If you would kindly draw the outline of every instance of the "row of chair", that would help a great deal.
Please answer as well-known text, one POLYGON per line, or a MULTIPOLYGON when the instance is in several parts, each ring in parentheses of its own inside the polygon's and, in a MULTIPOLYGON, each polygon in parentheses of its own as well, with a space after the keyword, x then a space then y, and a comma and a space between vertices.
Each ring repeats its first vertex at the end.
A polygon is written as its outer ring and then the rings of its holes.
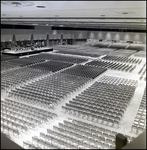
POLYGON ((29 131, 33 129, 36 130, 38 126, 39 127, 42 127, 43 122, 44 123, 49 123, 51 119, 52 120, 56 118, 57 118, 57 114, 46 111, 41 109, 35 108, 31 106, 14 101, 11 100, 7 98, 5 101, 1 101, 1 120, 2 124, 6 126, 7 128, 8 126, 11 127, 13 129, 19 129, 17 130, 21 133, 29 133, 29 131))
POLYGON ((78 66, 75 66, 71 68, 67 69, 63 71, 62 72, 62 73, 74 75, 79 76, 90 78, 94 79, 95 78, 99 75, 106 71, 107 69, 99 67, 93 67, 81 65, 76 65, 78 66))
POLYGON ((78 51, 74 50, 76 51, 67 51, 61 50, 54 53, 65 54, 78 55, 82 56, 95 57, 99 57, 100 55, 99 54, 95 54, 91 52, 91 53, 84 52, 78 51))
POLYGON ((29 57, 25 57, 23 58, 19 58, 7 61, 10 63, 16 64, 22 67, 25 66, 27 66, 38 63, 43 62, 46 60, 44 59, 39 60, 35 58, 31 58, 31 60, 29 57))
POLYGON ((146 62, 139 71, 138 74, 142 74, 140 73, 142 72, 145 67, 146 69, 146 62))
POLYGON ((143 96, 140 103, 138 111, 133 123, 131 130, 133 133, 139 134, 145 130, 146 130, 146 88, 145 88, 143 96))
POLYGON ((69 67, 73 65, 72 63, 63 62, 51 61, 48 61, 41 63, 29 66, 29 68, 33 68, 41 70, 53 71, 52 72, 58 71, 67 67, 69 67))
MULTIPOLYGON (((64 120, 63 123, 59 123, 58 126, 53 126, 53 130, 49 129, 47 129, 46 133, 42 132, 41 131, 39 136, 33 136, 32 138, 32 142, 27 142, 30 144, 29 145, 33 145, 38 148, 40 148, 39 147, 43 149, 52 147, 56 149, 56 148, 61 149, 115 149, 115 140, 117 132, 115 131, 111 131, 111 130, 100 127, 93 125, 90 123, 88 123, 74 119, 72 119, 68 118, 71 120, 64 120)), ((128 136, 130 135, 124 135, 127 137, 129 144, 133 139, 133 137, 128 136)), ((24 142, 25 144, 27 143, 25 142, 24 142)), ((29 147, 28 145, 26 146, 29 147)))
POLYGON ((101 77, 96 81, 109 84, 120 85, 134 86, 135 88, 137 86, 138 82, 137 80, 128 79, 124 78, 116 77, 104 75, 104 76, 101 77))
POLYGON ((70 56, 66 56, 58 54, 53 53, 55 54, 51 53, 53 54, 49 53, 41 53, 41 54, 28 57, 31 58, 29 59, 35 58, 39 60, 41 59, 50 60, 54 60, 64 62, 77 63, 81 63, 86 61, 89 60, 85 58, 81 58, 70 56))
POLYGON ((19 65, 7 62, 1 62, 1 73, 11 70, 16 69, 21 67, 19 65))
POLYGON ((30 83, 26 85, 21 86, 10 91, 8 96, 20 100, 25 101, 28 103, 30 103, 44 107, 51 108, 52 108, 55 106, 64 98, 69 94, 79 89, 80 87, 85 85, 90 79, 91 78, 78 77, 74 75, 65 74, 61 73, 56 73, 58 74, 51 75, 49 76, 34 82, 30 83))
POLYGON ((135 87, 131 86, 121 85, 113 85, 104 83, 96 82, 93 85, 77 96, 63 106, 62 107, 64 112, 67 113, 71 114, 78 117, 96 122, 101 123, 105 125, 111 126, 118 127, 120 121, 135 91, 135 87))
POLYGON ((44 70, 40 70, 26 67, 22 67, 22 68, 14 70, 8 71, 10 72, 5 72, 1 74, 1 86, 6 90, 10 88, 16 87, 18 85, 25 83, 25 82, 30 80, 32 79, 36 79, 34 78, 39 77, 47 74, 51 72, 44 70))
POLYGON ((110 69, 118 70, 128 72, 128 71, 131 72, 136 68, 135 64, 134 66, 132 65, 126 64, 115 62, 111 62, 107 60, 97 59, 99 60, 94 60, 90 62, 86 63, 86 65, 91 66, 100 67, 110 69))
POLYGON ((108 60, 116 61, 128 63, 133 63, 138 64, 136 63, 140 64, 142 60, 143 59, 131 58, 126 57, 114 56, 108 55, 104 57, 101 59, 108 60))

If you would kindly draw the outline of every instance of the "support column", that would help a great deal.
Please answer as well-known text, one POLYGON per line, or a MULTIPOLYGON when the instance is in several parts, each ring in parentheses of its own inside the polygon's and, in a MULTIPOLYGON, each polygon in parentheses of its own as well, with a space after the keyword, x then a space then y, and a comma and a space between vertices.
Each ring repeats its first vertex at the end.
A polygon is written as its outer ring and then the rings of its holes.
POLYGON ((60 43, 62 46, 63 40, 63 33, 61 33, 60 43))
POLYGON ((46 46, 49 47, 50 46, 49 39, 49 34, 47 34, 46 41, 46 46))

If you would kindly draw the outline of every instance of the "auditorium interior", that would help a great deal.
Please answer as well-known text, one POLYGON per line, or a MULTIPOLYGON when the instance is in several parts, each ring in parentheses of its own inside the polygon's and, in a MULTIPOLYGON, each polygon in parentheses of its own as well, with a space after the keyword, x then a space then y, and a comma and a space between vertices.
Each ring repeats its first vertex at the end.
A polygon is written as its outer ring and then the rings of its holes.
POLYGON ((146 149, 146 1, 1 1, 1 149, 128 149, 146 149))

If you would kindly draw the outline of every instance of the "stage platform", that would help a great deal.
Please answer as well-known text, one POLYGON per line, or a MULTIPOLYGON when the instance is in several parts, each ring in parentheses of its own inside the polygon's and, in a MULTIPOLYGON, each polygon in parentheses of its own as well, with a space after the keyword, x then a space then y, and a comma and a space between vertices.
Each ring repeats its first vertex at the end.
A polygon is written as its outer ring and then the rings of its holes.
POLYGON ((17 51, 11 50, 3 52, 1 53, 3 54, 7 54, 17 56, 21 56, 35 54, 43 52, 46 52, 53 51, 53 48, 46 47, 48 48, 42 48, 33 50, 29 49, 31 50, 17 51))

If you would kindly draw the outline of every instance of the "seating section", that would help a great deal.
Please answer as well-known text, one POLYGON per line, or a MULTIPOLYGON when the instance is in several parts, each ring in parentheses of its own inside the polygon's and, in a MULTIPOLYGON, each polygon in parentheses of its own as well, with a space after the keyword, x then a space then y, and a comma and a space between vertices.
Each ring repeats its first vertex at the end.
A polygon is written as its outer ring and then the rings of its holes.
POLYGON ((124 64, 117 62, 110 62, 109 60, 105 60, 99 59, 98 60, 94 60, 90 62, 86 63, 86 65, 91 66, 100 67, 110 69, 118 70, 128 72, 128 71, 131 72, 137 67, 134 65, 124 64))
POLYGON ((132 55, 137 52, 136 50, 124 49, 118 49, 118 50, 110 52, 109 55, 114 56, 124 57, 128 57, 132 55))
POLYGON ((21 67, 20 66, 20 65, 7 62, 1 62, 1 73, 11 70, 13 70, 21 67))
POLYGON ((41 63, 29 66, 29 68, 32 68, 41 70, 52 71, 53 72, 58 71, 67 67, 69 67, 73 65, 72 63, 63 62, 51 61, 47 61, 42 63, 41 63))
POLYGON ((108 56, 106 56, 101 59, 108 60, 115 61, 127 63, 131 63, 140 64, 142 60, 141 59, 133 58, 124 57, 114 56, 106 55, 108 56))
POLYGON ((106 68, 95 67, 80 65, 76 65, 78 66, 75 66, 64 71, 62 71, 62 73, 67 74, 69 74, 79 76, 90 78, 94 78, 93 79, 99 75, 107 70, 106 68))
POLYGON ((11 55, 5 54, 1 54, 1 60, 2 62, 5 61, 18 58, 18 56, 11 55))
POLYGON ((140 51, 136 53, 135 52, 134 56, 139 57, 146 58, 146 51, 140 51))
POLYGON ((58 116, 54 113, 53 113, 43 110, 17 102, 7 98, 5 101, 1 100, 1 129, 2 133, 4 133, 11 136, 11 135, 19 137, 21 137, 20 135, 23 133, 29 133, 30 130, 35 130, 37 127, 41 126, 43 122, 49 123, 50 121, 51 120, 57 117, 58 116))
POLYGON ((144 92, 139 108, 137 114, 134 120, 134 122, 132 126, 132 130, 130 130, 134 133, 139 134, 146 130, 146 86, 144 92))
POLYGON ((33 58, 37 58, 38 60, 42 59, 49 60, 53 60, 65 62, 77 63, 81 63, 86 61, 89 59, 83 58, 79 58, 70 56, 58 55, 60 54, 56 55, 58 54, 44 53, 42 53, 39 55, 30 56, 31 60, 33 58))
POLYGON ((26 67, 22 67, 22 68, 14 70, 9 71, 9 73, 5 72, 4 71, 1 75, 1 91, 2 89, 5 93, 8 89, 12 88, 16 87, 16 86, 27 82, 28 81, 33 80, 38 77, 45 75, 48 73, 52 73, 50 71, 44 70, 40 70, 26 67))
POLYGON ((137 80, 133 80, 122 78, 110 76, 103 75, 105 76, 103 76, 97 80, 98 82, 103 83, 110 84, 119 85, 123 85, 136 87, 138 85, 138 81, 137 80))
POLYGON ((95 122, 114 127, 118 127, 120 121, 134 93, 137 82, 132 80, 126 80, 122 78, 117 78, 109 77, 106 76, 96 82, 91 86, 83 92, 71 100, 63 106, 62 107, 64 112, 80 118, 89 120, 95 122))
POLYGON ((23 58, 19 58, 7 61, 10 63, 17 64, 19 64, 21 67, 31 65, 37 63, 45 61, 44 59, 39 60, 34 58, 32 58, 30 59, 29 57, 25 57, 23 58))
MULTIPOLYGON (((141 80, 142 79, 144 75, 146 75, 146 62, 139 71, 138 74, 141 74, 140 79, 141 80)), ((146 77, 146 76, 145 76, 144 81, 146 77)))
POLYGON ((29 84, 20 86, 19 88, 16 88, 10 92, 8 96, 18 100, 23 101, 28 103, 32 103, 34 105, 38 105, 43 107, 52 108, 55 106, 64 98, 69 94, 76 90, 85 84, 90 80, 90 78, 80 77, 78 77, 74 75, 60 73, 56 73, 56 74, 44 78, 29 84))
MULTIPOLYGON (((93 125, 92 124, 77 120, 78 119, 72 119, 68 118, 71 120, 64 120, 64 122, 63 123, 59 123, 58 126, 53 126, 53 130, 49 129, 48 128, 46 133, 40 132, 40 136, 34 136, 32 137, 32 141, 28 142, 25 141, 24 143, 24 147, 27 148, 34 147, 44 149, 51 149, 49 148, 58 149, 115 149, 115 137, 117 133, 117 132, 107 129, 93 125)), ((133 137, 126 135, 128 139, 128 142, 132 141, 133 137)))
POLYGON ((113 43, 108 47, 113 48, 119 48, 117 49, 123 48, 124 49, 128 47, 130 45, 127 43, 113 43))
POLYGON ((97 54, 96 54, 85 52, 73 51, 75 52, 71 51, 62 51, 64 50, 60 51, 62 50, 56 52, 54 53, 67 54, 77 55, 84 56, 95 57, 99 57, 101 55, 97 54))
POLYGON ((128 48, 128 49, 139 50, 146 50, 146 44, 139 44, 133 43, 129 45, 128 48))
POLYGON ((141 49, 141 44, 136 48, 129 43, 119 43, 112 41, 101 41, 93 39, 95 40, 87 40, 87 44, 77 45, 59 45, 54 46, 54 51, 49 53, 45 52, 19 58, 17 57, 3 55, 1 63, 1 90, 2 94, 1 99, 1 132, 16 143, 26 149, 115 149, 116 145, 116 134, 123 132, 127 138, 129 143, 136 137, 146 129, 146 86, 145 88, 143 96, 141 100, 135 102, 138 91, 142 91, 141 86, 144 87, 145 82, 141 80, 146 80, 146 64, 144 58, 138 58, 143 56, 146 53, 136 52, 141 49), (131 111, 134 111, 134 122, 124 117, 132 115, 131 111), (136 109, 139 101, 141 102, 138 110, 136 109), (136 79, 132 78, 134 75, 136 79), (137 57, 135 59, 135 53, 137 57))

